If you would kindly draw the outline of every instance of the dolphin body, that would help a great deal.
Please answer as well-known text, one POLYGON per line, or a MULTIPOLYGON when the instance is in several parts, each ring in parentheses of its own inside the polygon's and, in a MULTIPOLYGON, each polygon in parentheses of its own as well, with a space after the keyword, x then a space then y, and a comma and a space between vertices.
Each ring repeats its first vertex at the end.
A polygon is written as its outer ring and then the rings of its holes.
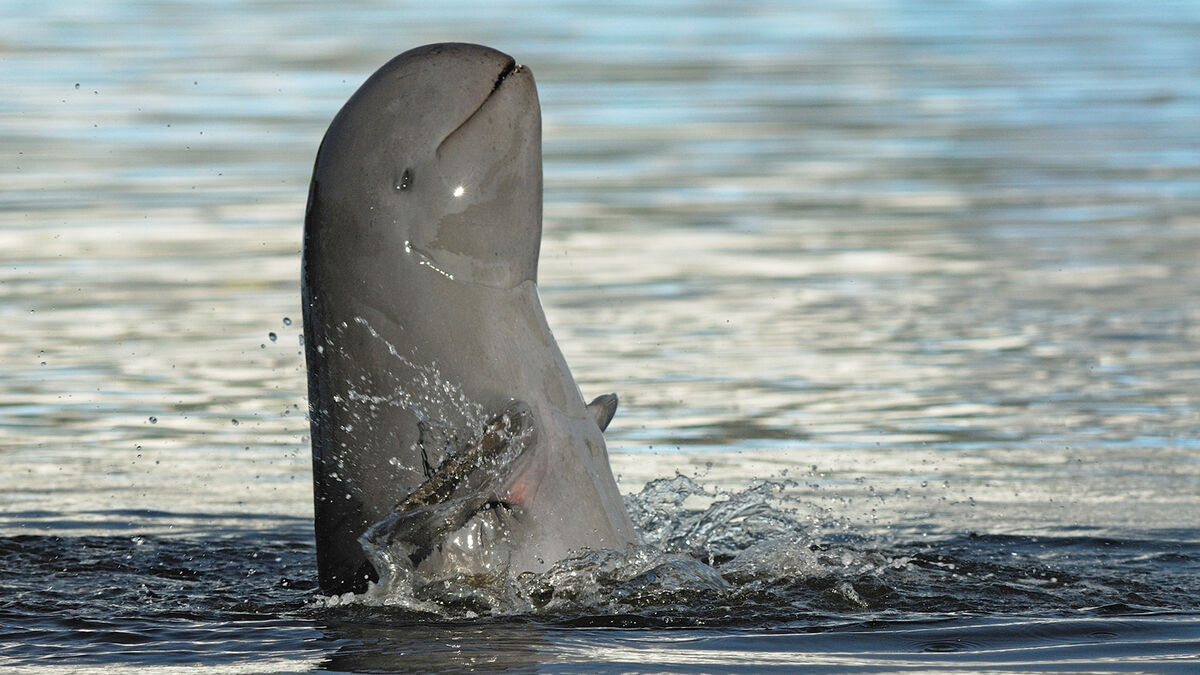
POLYGON ((541 119, 535 84, 530 71, 499 51, 477 45, 449 43, 419 47, 391 59, 360 87, 333 120, 317 153, 307 208, 302 269, 302 291, 313 461, 316 545, 320 587, 325 593, 360 592, 379 575, 363 550, 399 544, 415 570, 428 575, 539 571, 581 547, 621 549, 638 540, 612 476, 602 432, 616 408, 616 397, 608 394, 587 406, 548 327, 536 288, 542 205, 541 119))

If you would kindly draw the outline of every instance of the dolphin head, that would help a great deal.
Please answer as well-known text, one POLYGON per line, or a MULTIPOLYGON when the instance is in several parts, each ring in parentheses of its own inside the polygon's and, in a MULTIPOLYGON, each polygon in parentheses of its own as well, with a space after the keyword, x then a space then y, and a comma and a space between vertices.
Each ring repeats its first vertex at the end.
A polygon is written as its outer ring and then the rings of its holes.
POLYGON ((388 256, 402 251, 402 261, 376 260, 375 270, 389 263, 427 268, 413 273, 434 273, 458 281, 507 288, 535 279, 541 231, 542 180, 540 107, 532 74, 504 53, 480 45, 449 43, 419 47, 395 57, 364 83, 334 119, 318 152, 310 195, 309 213, 339 220, 342 236, 357 238, 363 245, 347 247, 361 256, 388 256))

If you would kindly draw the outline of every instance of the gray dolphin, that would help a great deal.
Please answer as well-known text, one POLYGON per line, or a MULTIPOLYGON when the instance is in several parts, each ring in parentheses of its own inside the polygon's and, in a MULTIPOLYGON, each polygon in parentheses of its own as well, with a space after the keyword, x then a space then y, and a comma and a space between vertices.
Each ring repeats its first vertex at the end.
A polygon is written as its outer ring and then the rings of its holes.
POLYGON ((586 405, 547 324, 536 288, 542 205, 541 122, 535 83, 529 70, 497 50, 470 44, 435 44, 407 51, 384 65, 359 88, 333 120, 317 153, 307 208, 302 269, 302 289, 313 459, 316 543, 320 586, 327 593, 363 590, 377 576, 362 547, 405 543, 418 570, 458 569, 471 573, 539 571, 579 548, 623 548, 637 539, 612 475, 602 432, 615 410, 616 397, 608 394, 586 405))

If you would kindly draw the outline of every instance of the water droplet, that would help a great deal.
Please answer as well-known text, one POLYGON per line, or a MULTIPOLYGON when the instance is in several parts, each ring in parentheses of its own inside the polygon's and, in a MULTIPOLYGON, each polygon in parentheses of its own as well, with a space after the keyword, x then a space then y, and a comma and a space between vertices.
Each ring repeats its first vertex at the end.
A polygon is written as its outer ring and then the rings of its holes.
POLYGON ((235 418, 230 420, 233 426, 237 426, 240 424, 239 421, 235 418))
POLYGON ((277 338, 277 334, 274 332, 269 332, 268 336, 270 341, 272 342, 276 342, 277 338))
POLYGON ((74 88, 77 90, 81 88, 81 87, 80 83, 75 83, 74 88))
POLYGON ((151 424, 156 424, 158 420, 155 416, 150 416, 148 419, 151 424))
POLYGON ((288 317, 284 317, 282 321, 283 325, 288 326, 292 325, 292 320, 288 317))

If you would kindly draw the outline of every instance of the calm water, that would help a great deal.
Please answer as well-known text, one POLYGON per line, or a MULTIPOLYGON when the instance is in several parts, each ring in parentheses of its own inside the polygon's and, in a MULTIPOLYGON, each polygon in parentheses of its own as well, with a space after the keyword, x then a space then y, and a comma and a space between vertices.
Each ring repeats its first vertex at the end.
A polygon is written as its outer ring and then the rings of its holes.
POLYGON ((618 672, 964 671, 1095 670, 1195 673, 1200 651, 1200 6, 1194 3, 934 2, 595 3, 4 2, 0 34, 0 502, 0 662, 8 670, 195 672, 425 671, 618 672), (550 322, 586 396, 618 390, 623 406, 607 434, 615 468, 648 540, 666 551, 645 570, 589 578, 588 594, 564 601, 549 578, 517 608, 471 604, 438 618, 360 602, 331 602, 316 593, 298 281, 303 208, 314 153, 330 117, 369 73, 401 50, 442 39, 481 42, 507 51, 535 72, 544 108, 546 202, 540 285, 550 322))

